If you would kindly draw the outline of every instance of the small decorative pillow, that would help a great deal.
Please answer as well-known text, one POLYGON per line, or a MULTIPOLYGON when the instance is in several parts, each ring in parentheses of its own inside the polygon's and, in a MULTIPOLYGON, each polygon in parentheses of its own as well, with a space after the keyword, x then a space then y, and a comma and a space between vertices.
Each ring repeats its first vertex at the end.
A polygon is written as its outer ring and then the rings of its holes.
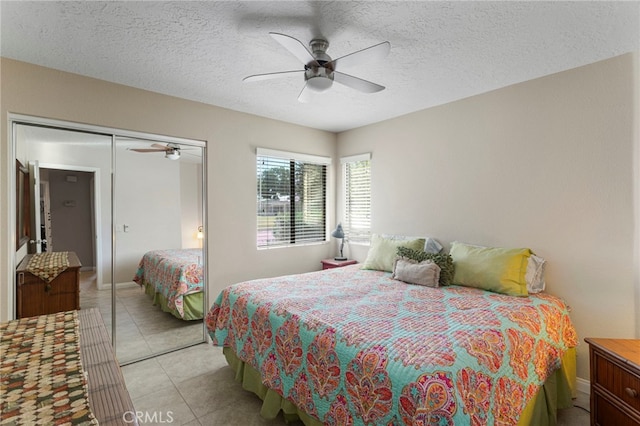
POLYGON ((475 246, 457 242, 452 242, 450 253, 455 265, 453 284, 478 288, 499 293, 515 296, 528 296, 527 283, 525 277, 529 259, 532 253, 529 248, 516 248, 512 249, 475 246))
POLYGON ((529 293, 538 293, 544 291, 546 284, 544 278, 544 272, 545 268, 546 260, 538 256, 531 254, 527 265, 527 269, 525 275, 525 279, 527 283, 527 289, 529 293))
POLYGON ((411 240, 401 240, 386 238, 374 233, 371 237, 371 243, 367 257, 361 268, 366 269, 392 272, 395 258, 398 247, 406 247, 414 249, 423 249, 426 240, 422 238, 411 240))
POLYGON ((404 247, 398 247, 397 254, 399 256, 415 260, 419 262, 426 260, 431 260, 439 266, 440 270, 439 284, 442 286, 446 286, 451 284, 454 274, 454 265, 453 260, 448 253, 435 253, 425 252, 421 250, 416 250, 404 247))
POLYGON ((392 278, 403 282, 435 288, 439 286, 439 282, 440 268, 432 260, 427 260, 420 262, 410 259, 402 257, 397 257, 394 263, 392 278))

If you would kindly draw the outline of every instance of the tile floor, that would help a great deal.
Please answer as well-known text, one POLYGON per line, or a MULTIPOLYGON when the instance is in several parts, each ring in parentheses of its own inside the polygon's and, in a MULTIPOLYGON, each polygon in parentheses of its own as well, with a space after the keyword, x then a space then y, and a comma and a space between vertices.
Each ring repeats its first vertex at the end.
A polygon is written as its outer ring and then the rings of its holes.
MULTIPOLYGON (((119 362, 124 363, 157 353, 203 341, 204 333, 202 321, 183 321, 170 314, 161 311, 159 307, 153 305, 151 300, 136 283, 130 285, 118 286, 116 290, 116 352, 119 362)), ((112 325, 111 290, 97 290, 95 273, 82 271, 80 275, 80 308, 98 307, 110 335, 112 325)))
MULTIPOLYGON (((228 366, 220 348, 205 343, 126 365, 122 369, 127 387, 137 411, 147 416, 140 419, 142 424, 164 424, 198 426, 280 426, 286 424, 281 415, 273 420, 265 420, 259 415, 261 402, 257 396, 245 390, 234 379, 234 374, 228 366)), ((182 321, 160 311, 136 285, 116 288, 117 356, 121 363, 151 354, 152 349, 163 350, 177 346, 182 343, 200 340, 202 335, 202 324, 182 321)), ((81 272, 81 308, 98 307, 109 330, 111 326, 111 294, 109 290, 98 291, 95 285, 95 276, 90 272, 81 272)), ((560 411, 558 418, 558 426, 580 426, 589 424, 589 412, 578 407, 589 409, 589 396, 580 392, 574 403, 576 407, 560 411)))

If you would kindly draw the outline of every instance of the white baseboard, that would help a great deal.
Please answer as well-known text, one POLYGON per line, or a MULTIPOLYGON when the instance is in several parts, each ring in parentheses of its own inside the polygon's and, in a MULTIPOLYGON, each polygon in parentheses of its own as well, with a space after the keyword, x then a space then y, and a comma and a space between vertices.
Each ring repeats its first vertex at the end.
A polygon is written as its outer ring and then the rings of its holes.
POLYGON ((582 392, 587 394, 588 396, 590 393, 590 381, 577 377, 576 380, 576 387, 579 392, 582 392))

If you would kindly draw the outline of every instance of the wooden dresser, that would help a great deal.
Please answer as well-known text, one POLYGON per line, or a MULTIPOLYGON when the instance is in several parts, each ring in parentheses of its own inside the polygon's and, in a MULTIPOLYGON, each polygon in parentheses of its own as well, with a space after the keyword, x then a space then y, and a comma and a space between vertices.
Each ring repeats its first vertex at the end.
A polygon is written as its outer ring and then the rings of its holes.
POLYGON ((79 294, 79 272, 81 264, 75 252, 68 252, 69 267, 61 273, 47 286, 47 282, 27 271, 27 266, 33 254, 28 255, 21 261, 16 270, 17 318, 21 318, 72 310, 80 309, 79 294))
POLYGON ((628 339, 614 339, 586 338, 590 351, 590 378, 591 394, 590 398, 591 414, 591 425, 611 425, 622 426, 629 425, 640 426, 640 340, 628 339))

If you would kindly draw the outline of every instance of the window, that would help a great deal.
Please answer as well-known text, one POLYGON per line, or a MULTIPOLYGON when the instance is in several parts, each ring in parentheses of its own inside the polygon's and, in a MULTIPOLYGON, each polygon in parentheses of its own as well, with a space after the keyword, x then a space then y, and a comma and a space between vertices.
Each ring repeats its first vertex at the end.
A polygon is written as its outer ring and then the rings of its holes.
POLYGON ((340 159, 343 166, 344 198, 344 211, 343 228, 348 241, 365 243, 370 241, 371 213, 371 154, 363 154, 340 159))
POLYGON ((257 153, 257 248, 264 248, 323 242, 327 239, 326 216, 326 196, 327 170, 331 158, 263 149, 258 148, 257 153))

